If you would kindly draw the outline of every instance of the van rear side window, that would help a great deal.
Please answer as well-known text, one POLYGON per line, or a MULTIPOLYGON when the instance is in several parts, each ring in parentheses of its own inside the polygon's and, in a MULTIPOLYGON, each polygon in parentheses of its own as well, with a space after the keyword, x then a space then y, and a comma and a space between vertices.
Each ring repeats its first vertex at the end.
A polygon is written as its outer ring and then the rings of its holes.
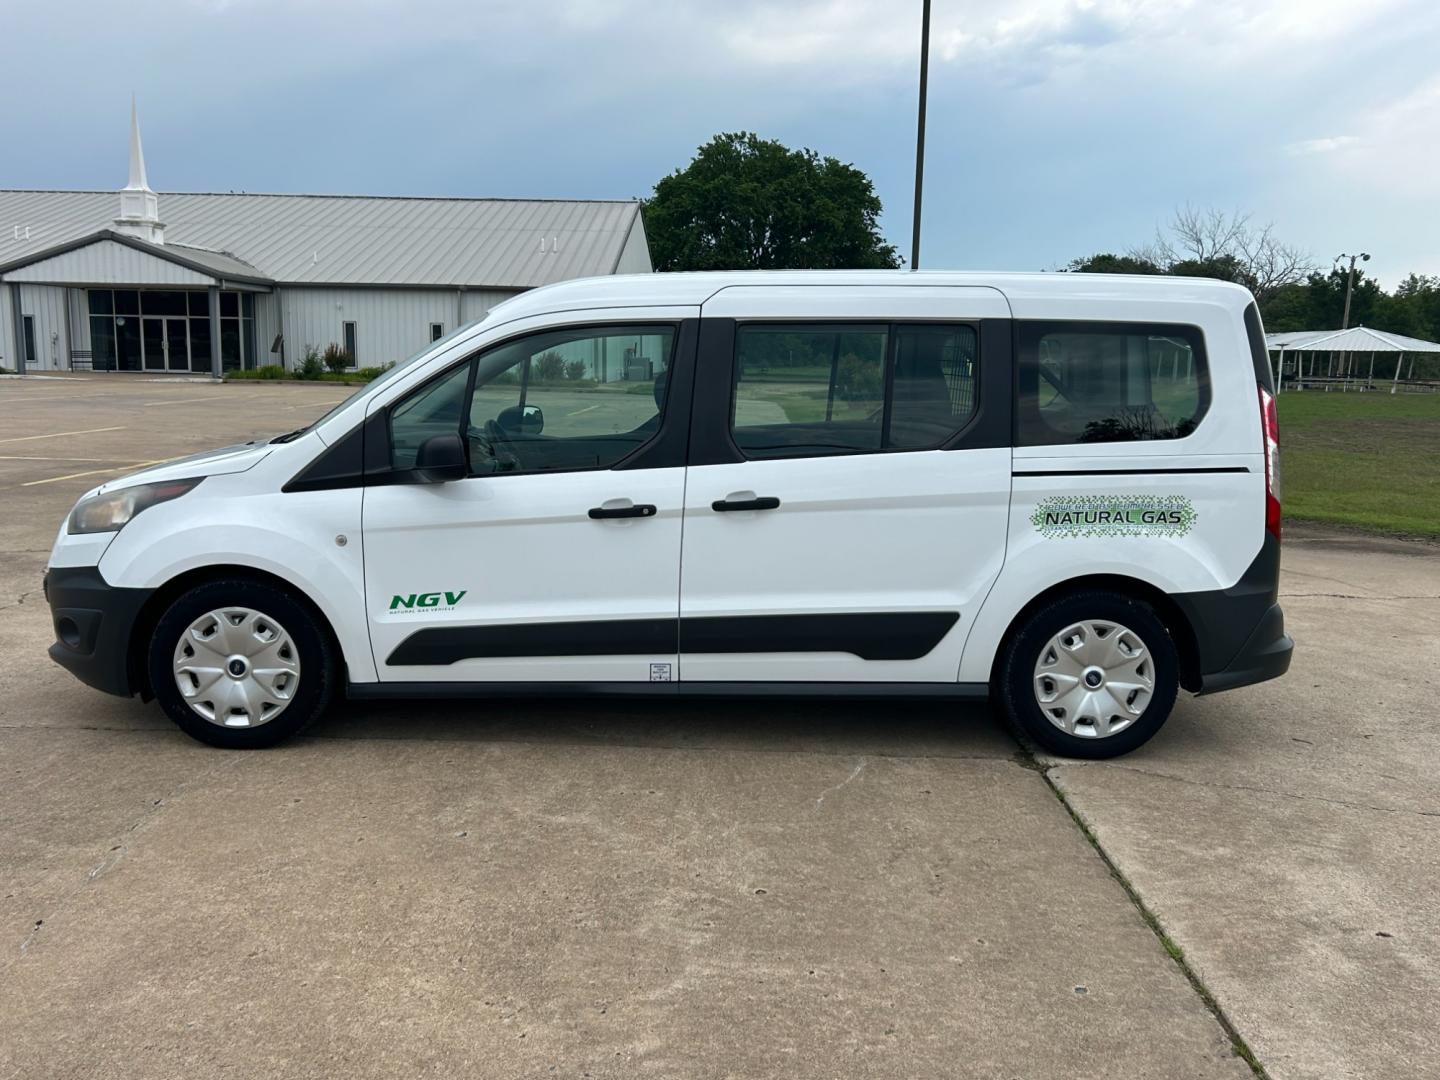
POLYGON ((732 437, 747 459, 762 459, 936 448, 968 425, 976 410, 977 334, 971 325, 862 324, 742 326, 737 335, 737 358, 732 437))
POLYGON ((1017 414, 1017 446, 1077 444, 1184 438, 1195 430, 1209 405, 1210 392, 1203 338, 1199 329, 1193 326, 1070 322, 1024 322, 1017 324, 1019 375, 1017 414))

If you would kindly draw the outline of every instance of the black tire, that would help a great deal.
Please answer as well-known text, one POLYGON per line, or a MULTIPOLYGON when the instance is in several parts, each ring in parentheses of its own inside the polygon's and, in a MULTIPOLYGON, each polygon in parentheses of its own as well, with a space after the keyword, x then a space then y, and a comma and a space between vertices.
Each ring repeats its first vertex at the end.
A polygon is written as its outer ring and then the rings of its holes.
POLYGON ((337 671, 335 649, 326 630, 310 606, 283 589, 261 581, 239 578, 206 582, 179 596, 160 617, 149 645, 147 667, 151 688, 167 714, 185 733, 209 745, 230 749, 258 749, 272 747, 293 736, 324 712, 330 699, 337 671), (180 639, 194 621, 210 612, 229 607, 248 608, 276 621, 289 635, 301 667, 292 698, 272 719, 248 728, 225 727, 196 714, 179 690, 173 666, 180 639))
POLYGON ((1165 625, 1148 604, 1124 594, 1100 590, 1087 590, 1058 597, 1033 614, 1010 639, 998 676, 996 689, 1007 720, 1027 739, 1055 755, 1086 759, 1103 759, 1124 755, 1144 744, 1157 733, 1171 714, 1179 686, 1178 651, 1165 625), (1033 685, 1037 663, 1051 639, 1072 625, 1088 620, 1113 621, 1138 634, 1152 660, 1153 691, 1140 717, 1113 735, 1102 737, 1082 737, 1065 732, 1048 718, 1037 701, 1033 685))

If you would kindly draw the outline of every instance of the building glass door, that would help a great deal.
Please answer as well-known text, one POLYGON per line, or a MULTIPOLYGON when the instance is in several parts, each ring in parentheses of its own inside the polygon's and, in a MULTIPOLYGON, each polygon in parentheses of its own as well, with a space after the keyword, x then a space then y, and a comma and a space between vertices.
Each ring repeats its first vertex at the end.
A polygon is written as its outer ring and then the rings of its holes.
POLYGON ((157 371, 162 372, 166 370, 165 353, 165 319, 147 317, 142 319, 142 368, 146 371, 157 371))
POLYGON ((160 372, 189 370, 188 321, 184 318, 167 318, 147 316, 141 318, 142 326, 142 370, 160 372))
POLYGON ((188 319, 182 318, 166 318, 166 350, 168 371, 188 371, 190 367, 188 332, 188 319))

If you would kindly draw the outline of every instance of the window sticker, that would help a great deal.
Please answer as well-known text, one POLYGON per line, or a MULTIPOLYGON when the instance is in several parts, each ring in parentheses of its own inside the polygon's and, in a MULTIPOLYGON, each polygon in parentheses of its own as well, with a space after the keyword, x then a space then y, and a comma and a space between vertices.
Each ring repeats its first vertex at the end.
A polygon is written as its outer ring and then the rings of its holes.
POLYGON ((1189 498, 1178 495, 1079 495, 1046 497, 1037 504, 1030 520, 1040 534, 1048 538, 1123 537, 1132 536, 1179 538, 1189 533, 1198 517, 1189 498))

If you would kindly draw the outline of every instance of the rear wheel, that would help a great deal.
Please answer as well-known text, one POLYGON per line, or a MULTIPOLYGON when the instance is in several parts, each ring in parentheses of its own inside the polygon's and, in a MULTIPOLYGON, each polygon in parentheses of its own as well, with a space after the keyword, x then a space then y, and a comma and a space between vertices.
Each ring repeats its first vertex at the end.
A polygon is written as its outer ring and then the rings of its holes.
POLYGON ((298 732, 325 709, 332 689, 336 661, 327 635, 307 606, 279 588, 262 582, 239 579, 205 583, 180 596, 159 619, 150 646, 148 662, 151 688, 169 716, 187 734, 211 745, 238 750, 274 746, 298 732))
POLYGON ((1096 759, 1124 755, 1149 740, 1167 720, 1179 689, 1178 653, 1165 625, 1148 605, 1124 594, 1096 590, 1069 594, 1046 605, 1023 625, 1008 646, 998 689, 1008 719, 1043 749, 1062 756, 1096 759))

